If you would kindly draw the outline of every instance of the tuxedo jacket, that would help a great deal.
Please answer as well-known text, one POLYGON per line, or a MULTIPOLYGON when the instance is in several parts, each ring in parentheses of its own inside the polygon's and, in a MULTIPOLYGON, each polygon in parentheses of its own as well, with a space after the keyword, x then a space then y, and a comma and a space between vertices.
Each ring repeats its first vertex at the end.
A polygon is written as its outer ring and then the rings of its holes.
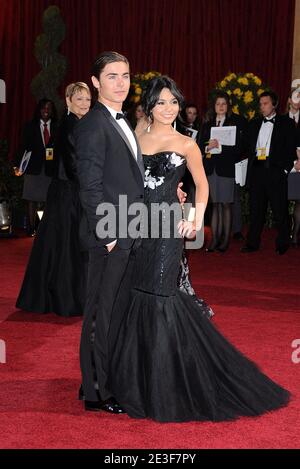
MULTIPOLYGON (((23 132, 22 142, 14 161, 15 166, 19 167, 22 158, 25 151, 32 151, 31 156, 26 170, 26 174, 36 175, 40 174, 44 164, 46 176, 52 177, 54 165, 53 160, 46 160, 46 152, 40 129, 40 120, 32 120, 25 125, 23 132)), ((50 139, 47 146, 49 148, 53 148, 57 130, 57 124, 51 120, 50 127, 50 139)))
MULTIPOLYGON (((262 162, 264 166, 268 167, 275 171, 283 173, 286 171, 288 172, 292 169, 296 155, 296 130, 293 121, 285 115, 276 115, 270 145, 270 150, 266 162, 262 162)), ((244 136, 244 150, 248 158, 247 183, 250 179, 253 166, 256 162, 256 151, 257 141, 260 129, 264 119, 260 117, 249 122, 247 129, 244 136)))
POLYGON ((83 213, 80 228, 80 236, 84 250, 99 246, 103 246, 117 238, 119 248, 129 249, 135 240, 120 233, 119 217, 122 217, 122 225, 126 227, 135 216, 129 216, 125 213, 127 209, 119 206, 119 195, 126 195, 128 204, 139 202, 143 203, 144 191, 144 169, 141 152, 137 141, 138 155, 137 161, 129 142, 124 132, 104 105, 97 102, 91 111, 78 122, 73 131, 73 143, 76 155, 77 172, 80 188, 80 198, 83 209, 83 213), (115 226, 116 235, 103 237, 99 237, 96 230, 97 224, 106 215, 96 214, 97 206, 102 203, 108 203, 114 206, 116 214, 115 226))
POLYGON ((228 146, 222 145, 222 152, 219 154, 211 154, 211 158, 208 158, 205 152, 205 148, 210 140, 210 135, 211 127, 215 127, 216 125, 215 121, 205 122, 202 127, 197 142, 201 150, 203 157, 203 163, 206 174, 211 175, 215 169, 217 175, 221 176, 235 178, 235 163, 241 160, 242 154, 242 134, 246 126, 246 120, 239 116, 233 114, 229 117, 226 117, 223 126, 237 126, 236 139, 236 144, 233 146, 228 146))
POLYGON ((289 113, 285 114, 285 115, 290 118, 294 125, 296 130, 296 146, 299 147, 300 147, 300 118, 297 124, 293 119, 292 120, 289 116, 289 113))

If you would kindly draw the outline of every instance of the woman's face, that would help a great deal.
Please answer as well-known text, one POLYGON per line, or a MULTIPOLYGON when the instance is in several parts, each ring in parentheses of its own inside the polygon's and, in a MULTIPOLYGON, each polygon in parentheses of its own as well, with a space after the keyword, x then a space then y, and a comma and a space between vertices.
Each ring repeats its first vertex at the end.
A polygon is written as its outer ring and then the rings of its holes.
POLYGON ((158 100, 156 104, 152 110, 153 120, 163 124, 172 124, 176 118, 179 112, 179 105, 178 101, 168 88, 163 88, 161 92, 158 100))
POLYGON ((217 115, 224 115, 227 113, 228 107, 227 103, 225 98, 217 98, 215 105, 215 111, 217 115))
POLYGON ((197 109, 194 107, 187 107, 185 111, 186 115, 186 118, 188 123, 193 124, 195 121, 197 117, 197 109))
POLYGON ((68 108, 69 108, 70 112, 74 113, 78 118, 82 117, 89 111, 91 103, 91 98, 90 93, 86 92, 88 91, 83 89, 74 94, 71 98, 66 98, 68 108))
POLYGON ((145 115, 145 114, 141 105, 138 105, 136 108, 135 112, 135 116, 137 121, 146 116, 145 115))

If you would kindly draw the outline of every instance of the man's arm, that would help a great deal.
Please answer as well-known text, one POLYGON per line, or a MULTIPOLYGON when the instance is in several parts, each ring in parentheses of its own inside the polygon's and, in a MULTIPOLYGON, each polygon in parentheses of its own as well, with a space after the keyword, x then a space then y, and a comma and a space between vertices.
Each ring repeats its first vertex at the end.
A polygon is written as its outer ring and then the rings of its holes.
POLYGON ((103 131, 99 122, 89 119, 85 119, 77 124, 74 130, 74 144, 76 155, 77 172, 80 186, 80 197, 81 203, 87 217, 89 229, 93 234, 100 245, 105 245, 115 240, 110 238, 100 239, 97 235, 96 229, 98 221, 101 219, 101 215, 96 215, 98 205, 105 201, 103 190, 103 172, 105 161, 105 138, 103 131))

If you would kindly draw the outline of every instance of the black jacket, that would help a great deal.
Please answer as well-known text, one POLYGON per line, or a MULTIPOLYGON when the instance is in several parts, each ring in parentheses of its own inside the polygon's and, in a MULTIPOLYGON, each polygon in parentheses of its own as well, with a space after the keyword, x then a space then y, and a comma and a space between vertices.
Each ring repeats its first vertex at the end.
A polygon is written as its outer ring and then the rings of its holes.
POLYGON ((215 122, 207 122, 203 124, 197 142, 202 152, 204 168, 207 175, 211 175, 215 169, 217 175, 221 176, 235 178, 235 163, 241 160, 242 154, 242 134, 246 126, 246 120, 239 116, 233 114, 229 117, 226 117, 223 126, 237 126, 236 143, 234 146, 228 146, 222 145, 222 152, 219 154, 211 154, 211 158, 207 158, 205 151, 205 148, 210 138, 211 127, 217 126, 215 122))
POLYGON ((79 121, 75 114, 71 113, 63 117, 58 129, 56 137, 54 144, 54 161, 53 176, 61 179, 66 180, 77 181, 76 161, 76 157, 74 148, 70 140, 75 126, 79 121))
MULTIPOLYGON (((16 155, 14 162, 15 166, 19 167, 22 158, 25 151, 31 151, 32 153, 26 170, 26 174, 37 175, 41 173, 43 165, 45 166, 45 174, 51 178, 53 175, 54 164, 53 160, 46 160, 46 152, 41 133, 40 126, 40 120, 33 120, 25 124, 23 132, 22 142, 16 155)), ((51 121, 50 126, 50 138, 47 148, 53 148, 55 137, 56 139, 57 126, 56 122, 51 121)))
POLYGON ((107 244, 117 238, 119 247, 126 249, 132 246, 134 240, 128 237, 120 237, 119 217, 122 217, 122 222, 127 228, 130 221, 134 216, 127 216, 127 209, 119 206, 119 195, 127 195, 127 206, 135 202, 143 202, 144 192, 144 170, 141 152, 138 143, 138 162, 133 154, 129 143, 123 131, 107 109, 101 103, 97 102, 91 111, 78 122, 74 129, 73 140, 76 156, 77 171, 80 187, 80 197, 83 208, 83 215, 80 228, 80 235, 83 247, 87 249, 107 244), (99 238, 96 231, 97 224, 105 215, 97 215, 96 211, 99 203, 111 203, 116 209, 116 218, 115 222, 116 234, 99 238))
MULTIPOLYGON (((288 172, 292 169, 294 160, 296 159, 296 130, 293 121, 285 115, 276 115, 271 139, 269 156, 267 158, 266 165, 275 170, 282 172, 286 171, 288 172)), ((250 121, 244 136, 244 149, 246 156, 250 159, 248 160, 247 181, 251 176, 251 172, 253 164, 256 160, 256 149, 259 132, 263 121, 262 117, 250 121)))

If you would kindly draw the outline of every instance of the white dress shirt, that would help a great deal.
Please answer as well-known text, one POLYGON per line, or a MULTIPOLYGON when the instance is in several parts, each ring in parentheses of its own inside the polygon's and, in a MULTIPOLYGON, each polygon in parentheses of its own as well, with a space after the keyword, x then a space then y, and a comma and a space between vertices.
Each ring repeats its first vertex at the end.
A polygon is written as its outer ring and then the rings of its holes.
MULTIPOLYGON (((263 148, 267 149, 266 150, 266 156, 269 156, 270 149, 270 145, 274 126, 275 125, 271 122, 263 122, 260 129, 258 136, 257 142, 256 149, 263 148)), ((268 117, 267 120, 271 120, 277 114, 273 114, 273 115, 268 117)))
POLYGON ((293 112, 289 111, 289 117, 294 120, 295 120, 295 121, 298 125, 299 119, 299 115, 300 111, 299 110, 295 113, 291 113, 293 112))
MULTIPOLYGON (((44 122, 41 118, 40 120, 40 128, 41 132, 42 140, 44 144, 45 147, 44 134, 44 128, 45 120, 44 122)), ((50 128, 51 120, 50 118, 46 123, 47 124, 47 128, 49 133, 49 136, 51 136, 50 128)))
POLYGON ((116 119, 117 112, 113 109, 106 105, 105 106, 121 128, 125 134, 130 144, 136 159, 137 161, 137 146, 135 138, 133 132, 130 128, 125 120, 126 119, 116 119))

